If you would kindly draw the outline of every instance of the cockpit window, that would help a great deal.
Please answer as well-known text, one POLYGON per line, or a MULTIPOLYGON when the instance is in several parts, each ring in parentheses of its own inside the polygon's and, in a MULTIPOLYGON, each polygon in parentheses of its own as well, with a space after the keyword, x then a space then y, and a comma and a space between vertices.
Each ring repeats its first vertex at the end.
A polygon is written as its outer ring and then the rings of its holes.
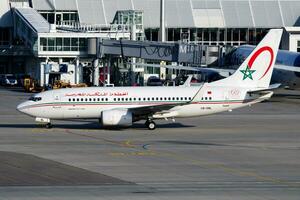
POLYGON ((28 99, 31 101, 35 101, 33 102, 40 101, 43 99, 41 97, 37 97, 33 96, 28 99))

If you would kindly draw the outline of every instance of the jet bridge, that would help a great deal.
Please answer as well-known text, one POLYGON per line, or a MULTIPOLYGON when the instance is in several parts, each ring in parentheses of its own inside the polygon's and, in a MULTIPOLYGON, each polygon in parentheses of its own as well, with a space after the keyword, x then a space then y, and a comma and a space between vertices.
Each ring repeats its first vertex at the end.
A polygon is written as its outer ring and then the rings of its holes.
POLYGON ((129 57, 139 58, 151 60, 156 61, 167 61, 172 62, 183 63, 200 66, 203 63, 202 58, 203 52, 206 48, 202 45, 183 43, 167 43, 148 41, 143 41, 121 40, 103 40, 99 42, 97 57, 99 58, 103 58, 107 56, 122 56, 122 58, 129 57))

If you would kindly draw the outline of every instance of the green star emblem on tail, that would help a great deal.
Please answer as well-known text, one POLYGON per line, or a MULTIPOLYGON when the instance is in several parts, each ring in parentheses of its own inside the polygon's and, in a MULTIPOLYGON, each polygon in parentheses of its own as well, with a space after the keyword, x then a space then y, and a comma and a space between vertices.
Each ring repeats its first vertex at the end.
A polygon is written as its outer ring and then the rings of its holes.
POLYGON ((244 76, 243 75, 243 80, 247 79, 248 78, 252 80, 253 80, 252 74, 257 70, 251 70, 249 66, 247 66, 245 70, 240 70, 241 74, 242 72, 244 76))

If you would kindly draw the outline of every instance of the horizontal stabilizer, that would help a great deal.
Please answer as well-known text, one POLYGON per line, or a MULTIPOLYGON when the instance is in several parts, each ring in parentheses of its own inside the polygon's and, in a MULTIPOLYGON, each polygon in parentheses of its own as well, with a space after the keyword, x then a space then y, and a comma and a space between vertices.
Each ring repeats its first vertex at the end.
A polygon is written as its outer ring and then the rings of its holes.
POLYGON ((274 90, 279 88, 281 84, 273 84, 268 87, 270 88, 265 88, 253 90, 248 91, 248 93, 252 94, 257 93, 261 93, 261 92, 274 90))

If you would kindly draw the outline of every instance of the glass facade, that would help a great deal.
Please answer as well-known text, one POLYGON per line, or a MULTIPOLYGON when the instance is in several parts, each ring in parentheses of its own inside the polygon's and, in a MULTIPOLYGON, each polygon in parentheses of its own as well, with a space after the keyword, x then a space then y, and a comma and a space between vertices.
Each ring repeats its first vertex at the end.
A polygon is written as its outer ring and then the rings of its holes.
POLYGON ((8 28, 0 28, 0 46, 8 46, 10 43, 10 29, 8 28))
POLYGON ((30 48, 32 48, 33 51, 36 51, 37 39, 37 34, 30 28, 18 17, 16 17, 16 28, 17 32, 23 34, 20 34, 20 38, 24 43, 24 44, 30 48))
POLYGON ((60 24, 62 22, 66 23, 70 23, 79 22, 78 14, 77 12, 69 11, 50 12, 48 12, 40 11, 39 13, 51 24, 60 24))
POLYGON ((124 24, 122 25, 128 24, 143 25, 143 12, 141 11, 132 10, 129 10, 125 11, 117 11, 116 15, 113 21, 113 24, 124 24))
POLYGON ((159 29, 157 28, 155 29, 145 29, 145 39, 151 41, 158 41, 159 37, 158 39, 159 29))
POLYGON ((82 52, 87 51, 87 38, 64 38, 58 37, 54 38, 48 37, 50 38, 41 37, 40 40, 40 46, 39 50, 42 51, 71 51, 82 52))
MULTIPOLYGON (((258 44, 265 35, 268 32, 269 28, 262 29, 250 28, 168 28, 166 31, 167 41, 174 42, 181 41, 198 43, 204 45, 232 45, 236 46, 244 44, 254 44, 252 45, 258 44)), ((158 41, 158 29, 145 29, 145 34, 146 40, 154 41, 158 41)))
POLYGON ((136 32, 135 39, 138 40, 144 40, 144 34, 143 15, 143 11, 133 10, 126 10, 122 11, 117 11, 112 23, 112 24, 119 25, 126 25, 128 26, 130 30, 132 30, 132 26, 135 26, 135 34, 136 32))

